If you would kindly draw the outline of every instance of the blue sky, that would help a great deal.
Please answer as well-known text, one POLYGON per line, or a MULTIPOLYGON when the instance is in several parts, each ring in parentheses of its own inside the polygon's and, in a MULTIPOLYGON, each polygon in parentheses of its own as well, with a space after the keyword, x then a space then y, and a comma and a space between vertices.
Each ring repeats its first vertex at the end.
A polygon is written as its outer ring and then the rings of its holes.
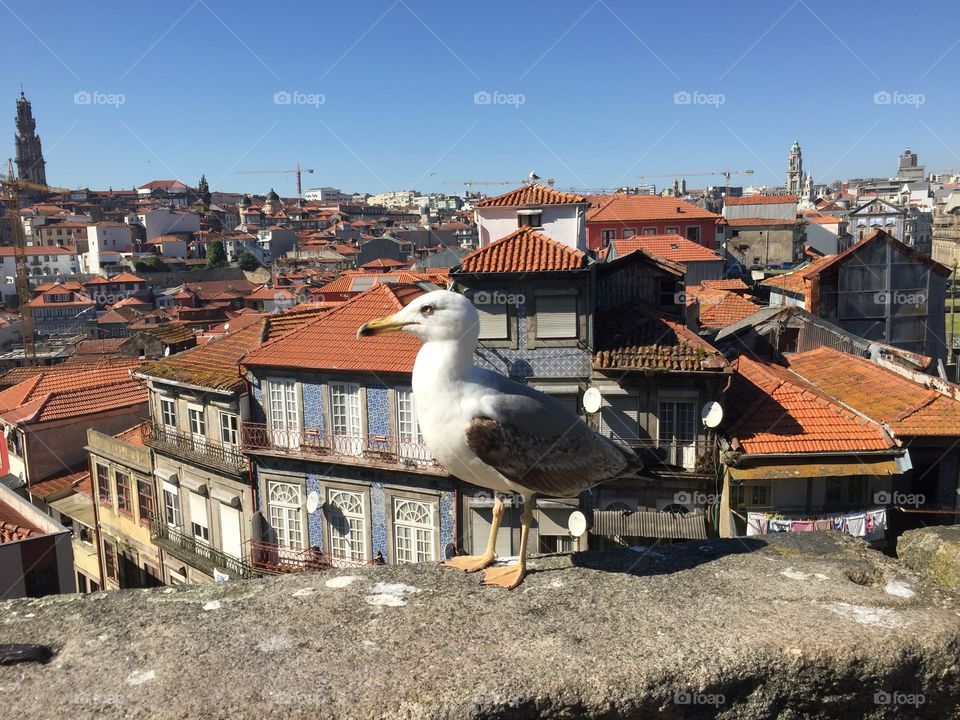
MULTIPOLYGON (((792 0, 671 3, 549 0, 463 3, 410 0, 292 3, 173 0, 163 3, 50 3, 0 1, 1 98, 6 98, 7 137, 12 139, 14 102, 21 81, 35 108, 51 185, 128 188, 156 178, 175 177, 194 185, 202 172, 217 190, 294 193, 293 176, 241 175, 237 171, 302 166, 317 170, 304 178, 305 187, 326 185, 373 193, 395 188, 455 192, 463 179, 520 179, 532 170, 564 187, 600 188, 637 183, 640 175, 752 167, 754 183, 782 184, 789 145, 799 138, 807 168, 818 182, 853 176, 891 176, 901 151, 909 145, 930 170, 960 169, 960 95, 955 91, 960 52, 960 6, 955 2, 865 4, 792 0)), ((687 185, 720 184, 721 178, 690 178, 687 185)))

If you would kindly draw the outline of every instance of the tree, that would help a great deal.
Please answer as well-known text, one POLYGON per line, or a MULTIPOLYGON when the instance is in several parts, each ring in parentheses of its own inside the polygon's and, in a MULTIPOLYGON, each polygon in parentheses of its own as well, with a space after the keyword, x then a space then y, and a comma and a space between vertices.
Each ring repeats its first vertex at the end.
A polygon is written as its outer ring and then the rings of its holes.
POLYGON ((237 263, 240 269, 249 272, 258 269, 261 265, 254 254, 248 251, 244 251, 238 258, 237 263))
POLYGON ((169 269, 165 263, 157 256, 154 255, 141 260, 136 261, 134 265, 134 271, 144 273, 159 272, 165 272, 169 269))
POLYGON ((211 195, 208 182, 205 177, 205 175, 202 175, 198 183, 197 190, 198 195, 203 203, 204 207, 209 207, 211 195))
POLYGON ((206 267, 209 269, 224 267, 228 264, 226 253, 224 247, 223 242, 219 240, 214 240, 209 243, 207 250, 207 260, 206 267))

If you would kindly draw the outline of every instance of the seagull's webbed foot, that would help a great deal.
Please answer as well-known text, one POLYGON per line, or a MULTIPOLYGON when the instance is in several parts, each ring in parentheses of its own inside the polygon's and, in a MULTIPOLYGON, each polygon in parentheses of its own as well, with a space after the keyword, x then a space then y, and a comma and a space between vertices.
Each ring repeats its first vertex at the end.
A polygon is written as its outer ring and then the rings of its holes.
POLYGON ((462 570, 468 573, 476 572, 486 568, 494 562, 494 556, 490 555, 466 555, 464 556, 457 556, 443 562, 443 566, 462 570))
POLYGON ((508 590, 513 589, 520 585, 525 575, 525 569, 519 564, 510 565, 510 566, 490 568, 485 571, 483 576, 482 585, 494 585, 508 590))

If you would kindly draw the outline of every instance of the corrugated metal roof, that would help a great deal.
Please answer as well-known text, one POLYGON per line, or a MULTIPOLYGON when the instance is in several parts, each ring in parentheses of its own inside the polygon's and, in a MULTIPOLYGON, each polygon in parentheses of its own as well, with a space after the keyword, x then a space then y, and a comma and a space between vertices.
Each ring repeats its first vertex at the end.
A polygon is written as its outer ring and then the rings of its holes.
POLYGON ((618 510, 593 510, 593 524, 590 530, 591 534, 605 536, 624 536, 671 539, 707 539, 706 516, 702 514, 684 514, 664 512, 642 511, 633 512, 618 510))

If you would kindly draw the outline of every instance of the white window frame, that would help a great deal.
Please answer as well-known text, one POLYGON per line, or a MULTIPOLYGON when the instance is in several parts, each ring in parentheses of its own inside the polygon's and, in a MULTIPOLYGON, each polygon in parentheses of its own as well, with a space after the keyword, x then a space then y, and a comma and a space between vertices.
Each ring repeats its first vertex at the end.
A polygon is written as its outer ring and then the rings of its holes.
POLYGON ((274 379, 267 382, 269 417, 269 422, 272 436, 273 444, 279 447, 294 449, 299 448, 300 442, 301 425, 299 396, 297 382, 292 379, 274 379))
POLYGON ((210 545, 210 527, 209 510, 207 506, 207 499, 198 493, 189 492, 190 517, 191 525, 191 535, 195 541, 206 545, 210 545))
POLYGON ((304 523, 302 510, 303 494, 303 489, 299 484, 279 481, 268 481, 268 502, 270 518, 270 525, 276 535, 277 545, 281 548, 298 551, 304 549, 305 545, 304 523))
POLYGON ((641 231, 641 236, 653 236, 658 234, 658 230, 655 226, 653 227, 643 227, 641 231))
POLYGON ((621 239, 629 239, 637 235, 637 228, 621 228, 621 239))
POLYGON ((479 340, 510 340, 510 315, 506 304, 494 304, 496 305, 484 304, 475 305, 479 315, 479 340))
POLYGON ((658 397, 657 408, 657 440, 658 446, 667 450, 668 460, 671 464, 688 469, 694 469, 696 460, 697 425, 696 420, 697 398, 693 396, 685 396, 665 395, 658 397), (686 428, 691 432, 678 434, 680 427, 680 405, 689 406, 687 409, 689 422, 686 428), (668 423, 666 419, 665 406, 671 407, 672 415, 668 423), (689 433, 689 438, 681 436, 689 433))
POLYGON ((163 506, 163 520, 169 527, 178 528, 182 528, 182 514, 180 506, 179 489, 176 485, 164 481, 162 482, 163 506), (170 517, 171 513, 173 517, 172 522, 170 517))
POLYGON ((206 417, 205 406, 191 403, 188 406, 188 428, 191 435, 195 440, 205 441, 207 437, 206 432, 206 417), (195 420, 197 421, 195 427, 195 420))
POLYGON ((331 515, 328 524, 330 528, 330 554, 333 558, 350 562, 362 562, 367 560, 367 523, 364 493, 330 487, 327 492, 328 506, 337 510, 331 515))
POLYGON ((435 524, 435 505, 432 503, 398 497, 394 497, 393 502, 394 556, 396 564, 436 561, 435 524))
POLYGON ((701 229, 699 225, 690 225, 685 228, 684 237, 692 242, 701 243, 701 229), (690 230, 696 231, 695 232, 696 237, 690 237, 690 230))
POLYGON ((239 419, 237 414, 220 410, 219 415, 220 441, 223 445, 234 446, 238 446, 239 436, 239 419))
POLYGON ((363 415, 361 386, 356 383, 329 383, 332 441, 334 450, 345 455, 360 455, 363 451, 363 415))
POLYGON ((426 461, 431 459, 430 453, 426 448, 416 415, 415 399, 411 388, 396 388, 396 416, 397 438, 397 450, 400 457, 426 461))
POLYGON ((159 401, 162 426, 172 429, 177 429, 176 404, 176 400, 172 398, 160 396, 159 401))
POLYGON ((671 226, 669 227, 665 227, 664 234, 675 234, 680 235, 680 226, 671 226))

